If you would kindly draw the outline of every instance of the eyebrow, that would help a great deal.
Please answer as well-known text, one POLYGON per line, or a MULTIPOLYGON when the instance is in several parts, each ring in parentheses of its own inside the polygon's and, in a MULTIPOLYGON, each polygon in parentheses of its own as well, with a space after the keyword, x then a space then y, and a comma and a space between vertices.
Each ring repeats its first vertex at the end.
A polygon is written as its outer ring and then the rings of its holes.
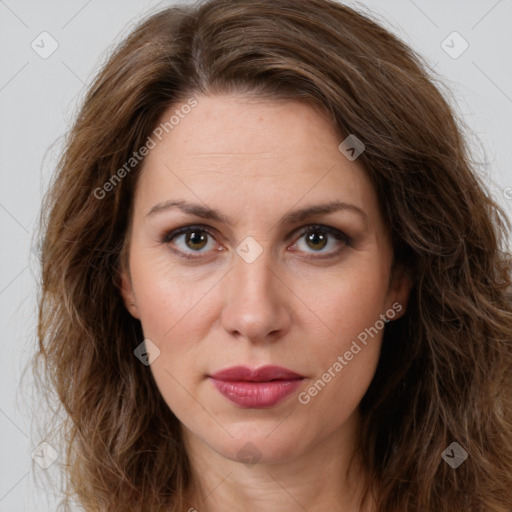
MULTIPOLYGON (((281 218, 281 223, 286 224, 294 224, 316 215, 333 213, 339 211, 348 211, 357 214, 367 221, 368 217, 365 211, 353 204, 340 201, 332 201, 327 203, 308 206, 297 210, 290 211, 281 218)), ((198 217, 215 221, 222 223, 228 226, 232 226, 233 222, 219 211, 200 204, 187 202, 182 200, 170 200, 158 204, 152 207, 146 216, 148 216, 175 208, 177 208, 185 213, 193 215, 198 217)))

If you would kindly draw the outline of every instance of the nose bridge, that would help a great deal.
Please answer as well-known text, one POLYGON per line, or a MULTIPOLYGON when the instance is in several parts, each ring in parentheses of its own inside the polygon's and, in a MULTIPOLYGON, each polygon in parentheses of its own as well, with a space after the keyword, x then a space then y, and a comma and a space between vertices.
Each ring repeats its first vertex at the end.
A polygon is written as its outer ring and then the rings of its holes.
MULTIPOLYGON (((271 251, 269 247, 261 248, 260 254, 256 256, 253 253, 250 258, 245 258, 242 252, 243 248, 242 243, 239 248, 239 252, 234 259, 233 264, 234 268, 232 273, 233 287, 236 297, 232 298, 244 298, 245 301, 258 301, 262 299, 273 299, 275 288, 275 265, 272 259, 271 251)), ((254 247, 250 247, 250 252, 254 251, 254 247)))
POLYGON ((269 334, 278 331, 283 331, 289 323, 288 310, 285 303, 286 297, 282 289, 282 284, 276 276, 275 264, 272 260, 272 251, 266 246, 254 260, 236 254, 233 263, 233 269, 226 284, 226 290, 223 317, 224 328, 232 334, 240 335, 253 341, 265 339, 269 334))

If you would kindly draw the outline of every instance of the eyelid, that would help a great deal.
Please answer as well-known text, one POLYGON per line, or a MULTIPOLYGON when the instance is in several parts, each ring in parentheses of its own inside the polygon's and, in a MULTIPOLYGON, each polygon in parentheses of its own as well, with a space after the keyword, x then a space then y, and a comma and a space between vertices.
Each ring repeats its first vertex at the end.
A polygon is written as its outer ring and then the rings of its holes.
POLYGON ((342 247, 325 253, 323 252, 307 252, 301 257, 305 259, 316 260, 327 259, 336 257, 347 247, 352 247, 353 239, 344 232, 337 228, 328 225, 320 224, 311 224, 294 231, 291 235, 292 237, 297 231, 301 231, 297 237, 297 241, 301 240, 303 236, 312 232, 323 232, 339 241, 343 243, 342 247))
MULTIPOLYGON (((161 237, 160 242, 165 245, 171 245, 171 241, 175 238, 183 234, 186 234, 190 232, 197 231, 203 232, 215 240, 217 240, 212 232, 217 230, 209 226, 198 224, 189 224, 165 232, 161 237)), ((188 251, 183 251, 177 248, 170 248, 171 251, 183 258, 190 261, 204 259, 206 256, 211 255, 212 250, 208 252, 188 251)))
POLYGON ((353 241, 350 237, 345 233, 341 230, 328 225, 320 224, 311 224, 294 231, 290 236, 294 235, 298 231, 300 231, 300 236, 316 231, 322 231, 334 237, 334 238, 343 240, 348 243, 353 241))
POLYGON ((195 224, 193 225, 188 225, 168 231, 165 232, 161 239, 162 243, 170 243, 171 240, 181 234, 187 233, 194 230, 206 232, 209 236, 215 237, 210 231, 215 231, 215 229, 205 225, 195 224))

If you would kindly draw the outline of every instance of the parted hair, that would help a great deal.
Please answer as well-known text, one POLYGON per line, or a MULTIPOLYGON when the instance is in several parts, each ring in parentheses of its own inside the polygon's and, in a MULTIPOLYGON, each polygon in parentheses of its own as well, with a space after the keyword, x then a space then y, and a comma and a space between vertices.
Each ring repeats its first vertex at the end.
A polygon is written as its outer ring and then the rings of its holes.
POLYGON ((405 315, 386 325, 376 374, 360 404, 362 423, 357 444, 370 482, 364 495, 373 496, 378 512, 510 512, 512 508, 512 334, 511 261, 507 246, 510 223, 488 190, 473 158, 460 118, 429 67, 413 50, 369 15, 330 0, 211 0, 166 8, 143 19, 109 55, 87 91, 72 125, 43 205, 41 219, 42 286, 39 300, 38 345, 34 360, 35 374, 48 380, 47 396, 55 396, 64 413, 52 426, 62 436, 66 476, 62 509, 69 510, 73 499, 89 512, 182 512, 193 506, 184 499, 191 482, 190 464, 180 437, 179 422, 162 398, 148 368, 133 355, 143 338, 141 324, 126 311, 118 287, 137 178, 145 160, 141 159, 112 184, 112 178, 148 140, 166 110, 203 95, 240 93, 266 99, 302 101, 324 112, 341 141, 352 133, 366 145, 358 159, 375 188, 383 216, 392 236, 394 267, 407 273, 413 285, 405 315), (442 458, 443 451, 455 441, 469 456, 456 470, 442 458))

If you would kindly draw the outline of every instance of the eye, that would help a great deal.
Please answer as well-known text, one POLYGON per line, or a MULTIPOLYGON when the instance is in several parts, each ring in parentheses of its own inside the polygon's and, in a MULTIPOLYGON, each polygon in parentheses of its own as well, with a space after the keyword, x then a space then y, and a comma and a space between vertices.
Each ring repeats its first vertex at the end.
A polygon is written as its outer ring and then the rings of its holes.
POLYGON ((186 258, 190 258, 199 257, 200 254, 210 251, 215 244, 212 243, 213 235, 202 226, 187 226, 173 231, 165 235, 162 240, 162 243, 175 246, 174 252, 175 251, 186 258), (197 257, 192 253, 200 253, 197 257))
MULTIPOLYGON (((346 234, 339 230, 328 226, 319 225, 309 226, 309 227, 301 233, 298 241, 292 247, 292 251, 298 249, 307 253, 319 253, 323 255, 318 257, 330 257, 337 255, 345 247, 351 245, 352 241, 346 234)), ((310 257, 316 257, 318 256, 307 256, 310 257)))
MULTIPOLYGON (((289 249, 293 251, 299 250, 311 254, 306 258, 327 258, 332 257, 338 254, 347 246, 351 246, 352 240, 346 234, 339 230, 328 226, 320 225, 313 225, 302 231, 297 242, 289 249)), ((164 244, 171 246, 171 250, 181 256, 188 259, 199 258, 205 253, 212 251, 215 246, 213 235, 203 226, 186 226, 181 228, 174 230, 164 235, 161 241, 164 244)))

